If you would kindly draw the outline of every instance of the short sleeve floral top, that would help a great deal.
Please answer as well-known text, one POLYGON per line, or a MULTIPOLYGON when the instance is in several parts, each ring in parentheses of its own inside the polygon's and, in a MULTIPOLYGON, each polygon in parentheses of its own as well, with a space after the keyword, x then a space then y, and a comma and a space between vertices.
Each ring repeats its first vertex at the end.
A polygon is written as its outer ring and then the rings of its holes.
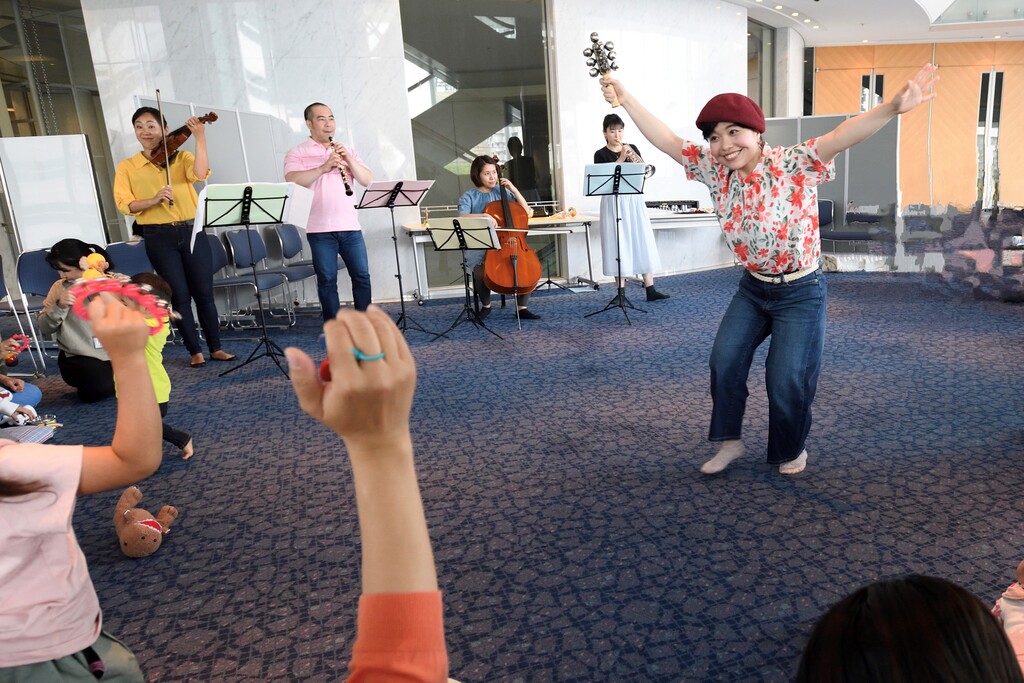
POLYGON ((749 176, 743 179, 713 158, 708 146, 686 142, 682 148, 683 164, 688 179, 703 182, 709 189, 726 239, 735 255, 747 269, 765 274, 779 274, 803 269, 816 264, 820 257, 820 242, 817 205, 817 185, 834 179, 834 161, 824 164, 818 156, 816 138, 788 148, 765 146, 761 160, 749 176))

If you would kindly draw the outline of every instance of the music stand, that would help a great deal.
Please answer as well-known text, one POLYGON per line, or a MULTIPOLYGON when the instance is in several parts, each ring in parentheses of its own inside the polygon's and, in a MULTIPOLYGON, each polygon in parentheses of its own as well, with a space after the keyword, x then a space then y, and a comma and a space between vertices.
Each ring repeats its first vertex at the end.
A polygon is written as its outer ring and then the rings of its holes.
POLYGON ((440 336, 445 336, 460 325, 467 322, 478 328, 484 329, 500 339, 504 338, 485 324, 471 304, 470 289, 470 273, 467 263, 466 250, 498 249, 500 244, 492 219, 483 217, 450 218, 432 219, 432 225, 427 229, 436 251, 461 251, 465 298, 463 308, 453 323, 440 336))
POLYGON ((258 343, 246 360, 218 374, 222 377, 262 357, 270 357, 285 376, 289 376, 280 359, 284 357, 283 350, 268 336, 266 320, 252 248, 251 230, 253 225, 288 223, 305 225, 312 199, 312 191, 293 183, 252 183, 227 185, 208 185, 200 196, 202 200, 192 234, 193 246, 196 235, 205 227, 244 227, 250 254, 250 264, 260 318, 261 334, 258 343))
POLYGON ((401 312, 396 324, 404 334, 409 328, 437 337, 443 335, 426 330, 406 313, 394 212, 395 207, 404 207, 417 206, 435 181, 402 180, 373 182, 366 188, 356 209, 379 208, 390 208, 392 227, 392 235, 396 264, 396 276, 398 280, 401 312))
POLYGON ((641 163, 613 163, 590 164, 585 167, 585 196, 615 195, 615 219, 617 278, 617 295, 603 308, 583 316, 587 318, 613 308, 620 308, 628 323, 632 325, 626 308, 646 313, 647 311, 634 306, 625 295, 625 287, 618 284, 623 281, 621 258, 621 219, 619 213, 619 195, 643 194, 645 176, 645 165, 641 163))

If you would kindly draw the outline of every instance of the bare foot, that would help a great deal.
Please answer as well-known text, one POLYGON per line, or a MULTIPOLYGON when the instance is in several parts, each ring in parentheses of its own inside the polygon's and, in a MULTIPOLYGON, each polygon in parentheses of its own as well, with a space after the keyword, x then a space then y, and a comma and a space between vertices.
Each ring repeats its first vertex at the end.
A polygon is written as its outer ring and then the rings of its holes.
POLYGON ((196 368, 205 366, 206 362, 203 353, 200 352, 192 355, 190 361, 190 367, 196 368))
POLYGON ((193 440, 190 438, 186 445, 182 449, 182 459, 187 460, 192 457, 194 453, 193 440))
POLYGON ((229 353, 221 349, 219 349, 211 354, 211 359, 218 361, 232 361, 238 358, 234 355, 229 353))

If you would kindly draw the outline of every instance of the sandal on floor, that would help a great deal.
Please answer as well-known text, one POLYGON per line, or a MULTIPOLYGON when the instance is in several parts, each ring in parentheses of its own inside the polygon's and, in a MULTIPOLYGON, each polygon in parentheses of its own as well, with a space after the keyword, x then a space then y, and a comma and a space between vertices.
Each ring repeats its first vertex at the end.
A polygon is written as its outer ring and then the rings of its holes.
POLYGON ((191 363, 190 361, 190 367, 193 368, 201 368, 206 366, 206 360, 195 363, 191 363))
POLYGON ((229 354, 229 356, 225 358, 218 358, 212 355, 211 355, 210 359, 214 361, 223 362, 232 362, 238 359, 237 355, 229 354))

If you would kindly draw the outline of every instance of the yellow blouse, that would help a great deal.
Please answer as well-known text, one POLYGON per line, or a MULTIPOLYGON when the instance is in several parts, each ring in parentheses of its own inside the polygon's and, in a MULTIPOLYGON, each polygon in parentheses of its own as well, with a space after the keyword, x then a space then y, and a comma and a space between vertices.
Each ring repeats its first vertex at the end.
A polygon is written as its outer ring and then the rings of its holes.
POLYGON ((198 178, 194 171, 194 154, 180 149, 173 157, 170 166, 171 185, 174 196, 174 207, 164 202, 134 214, 128 206, 135 200, 152 198, 167 184, 165 171, 148 160, 142 152, 120 162, 116 170, 113 191, 118 210, 127 215, 134 215, 139 226, 191 220, 195 217, 198 199, 193 183, 206 178, 198 178))

